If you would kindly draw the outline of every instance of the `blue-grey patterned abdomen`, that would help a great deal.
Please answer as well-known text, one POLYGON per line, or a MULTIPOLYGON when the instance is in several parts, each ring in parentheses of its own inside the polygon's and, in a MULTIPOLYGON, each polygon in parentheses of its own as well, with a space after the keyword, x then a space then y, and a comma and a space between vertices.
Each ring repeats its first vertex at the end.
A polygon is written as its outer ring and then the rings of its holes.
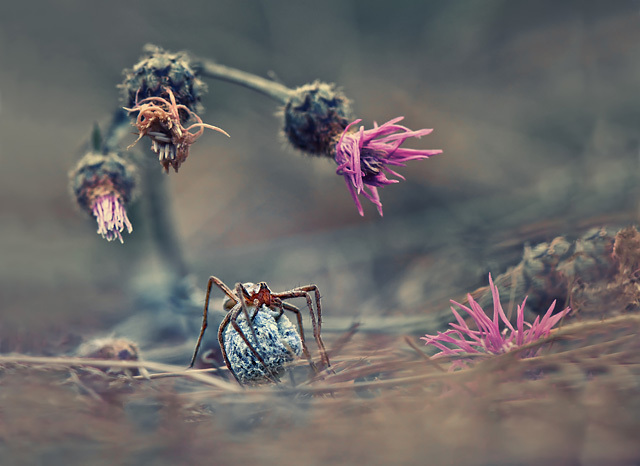
MULTIPOLYGON (((253 326, 257 340, 255 341, 246 321, 244 314, 239 315, 237 321, 241 329, 263 359, 267 367, 268 372, 245 343, 229 322, 224 334, 224 344, 231 367, 240 381, 244 382, 257 381, 269 375, 268 370, 274 375, 281 374, 285 364, 292 361, 302 354, 302 345, 300 337, 296 328, 284 314, 276 321, 274 317, 279 313, 262 306, 253 320, 253 326)), ((249 308, 250 315, 254 313, 254 308, 249 308)))

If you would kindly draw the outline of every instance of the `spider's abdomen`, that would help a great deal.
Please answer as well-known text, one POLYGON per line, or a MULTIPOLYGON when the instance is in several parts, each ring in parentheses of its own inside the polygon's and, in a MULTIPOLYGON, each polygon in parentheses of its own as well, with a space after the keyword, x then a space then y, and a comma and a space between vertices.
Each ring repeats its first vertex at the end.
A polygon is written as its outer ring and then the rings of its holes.
MULTIPOLYGON (((292 361, 302 354, 302 343, 297 329, 284 314, 276 321, 274 317, 279 314, 262 305, 253 321, 253 326, 257 341, 255 341, 243 314, 239 315, 237 319, 239 326, 266 364, 266 369, 235 330, 232 325, 228 325, 224 333, 224 344, 228 359, 233 371, 241 382, 256 382, 270 375, 278 375, 282 373, 285 364, 292 361)), ((249 313, 253 314, 255 308, 249 308, 249 313)))

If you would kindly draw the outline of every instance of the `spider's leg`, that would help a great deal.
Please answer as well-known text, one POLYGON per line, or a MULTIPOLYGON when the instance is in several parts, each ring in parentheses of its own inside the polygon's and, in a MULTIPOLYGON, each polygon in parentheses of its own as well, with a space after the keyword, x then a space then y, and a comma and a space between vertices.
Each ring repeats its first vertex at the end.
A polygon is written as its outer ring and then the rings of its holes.
POLYGON ((281 303, 280 307, 281 311, 281 316, 284 309, 288 310, 296 314, 303 353, 308 360, 311 367, 316 374, 319 371, 313 362, 305 340, 301 311, 295 306, 291 304, 282 302, 281 303))
POLYGON ((303 328, 302 315, 299 309, 295 306, 289 303, 281 302, 279 306, 281 310, 281 316, 284 308, 285 309, 295 313, 297 318, 298 328, 302 344, 303 352, 308 359, 310 359, 310 354, 306 345, 305 337, 303 328))
POLYGON ((240 302, 243 312, 252 335, 255 343, 258 345, 258 341, 253 324, 253 319, 257 313, 260 305, 256 306, 256 311, 251 319, 246 305, 246 300, 242 297, 246 296, 248 297, 249 295, 247 291, 241 283, 236 283, 236 295, 240 302))
MULTIPOLYGON (((239 315, 242 311, 246 312, 246 308, 244 309, 238 305, 229 313, 229 320, 232 326, 252 353, 265 369, 266 377, 271 380, 277 383, 277 376, 273 373, 255 347, 249 340, 237 321, 239 315)), ((223 346, 223 340, 219 332, 219 340, 223 346)), ((227 359, 228 368, 233 372, 227 359)))
POLYGON ((240 385, 241 383, 237 376, 233 370, 231 365, 225 348, 224 341, 224 333, 230 321, 232 315, 237 309, 238 305, 236 304, 233 309, 229 311, 221 323, 218 332, 218 339, 224 361, 228 369, 240 385))
POLYGON ((202 324, 200 332, 194 352, 189 368, 193 367, 200 347, 203 336, 208 325, 208 310, 213 283, 217 286, 231 299, 235 302, 238 301, 233 293, 221 280, 214 276, 211 276, 208 281, 204 307, 202 324))
POLYGON ((327 367, 330 367, 328 356, 322 340, 320 337, 322 324, 322 317, 321 298, 319 289, 316 285, 310 284, 312 285, 302 286, 295 289, 307 292, 313 292, 315 297, 317 316, 317 328, 319 343, 326 359, 327 367))
POLYGON ((300 291, 313 292, 315 297, 318 321, 318 331, 321 332, 322 321, 321 298, 319 288, 315 285, 309 285, 300 287, 294 289, 300 291))
MULTIPOLYGON (((321 353, 321 361, 326 364, 327 368, 331 366, 329 360, 324 344, 320 335, 321 327, 314 311, 310 294, 306 289, 307 287, 300 287, 287 292, 277 293, 272 293, 272 296, 282 299, 286 299, 302 297, 306 299, 307 304, 310 314, 314 337, 321 353)), ((319 295, 317 295, 317 303, 319 300, 319 295)), ((310 286, 314 288, 314 285, 310 286)))
POLYGON ((219 279, 215 276, 211 276, 209 280, 210 282, 213 281, 218 287, 219 288, 232 300, 236 303, 238 302, 238 298, 237 297, 231 289, 219 279))
POLYGON ((203 336, 208 325, 208 310, 211 293, 212 286, 216 280, 220 281, 215 277, 210 277, 208 282, 203 313, 203 316, 201 328, 197 341, 195 349, 190 363, 189 368, 193 367, 200 347, 203 336))

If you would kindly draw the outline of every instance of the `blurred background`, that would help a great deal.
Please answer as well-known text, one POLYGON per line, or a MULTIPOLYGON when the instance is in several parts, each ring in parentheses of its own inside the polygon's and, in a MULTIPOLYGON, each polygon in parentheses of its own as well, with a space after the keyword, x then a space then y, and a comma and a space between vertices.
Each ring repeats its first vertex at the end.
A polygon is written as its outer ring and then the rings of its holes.
MULTIPOLYGON (((322 289, 325 324, 345 318, 363 323, 375 317, 422 316, 447 308, 450 297, 458 299, 521 260, 523 247, 564 234, 574 237, 592 226, 629 224, 637 222, 640 143, 640 2, 636 0, 484 1, 441 0, 384 2, 377 0, 271 1, 96 1, 4 2, 0 24, 0 351, 57 354, 106 331, 140 311, 144 298, 171 287, 172 277, 144 221, 144 191, 130 213, 135 231, 122 244, 106 242, 96 234, 96 222, 76 209, 68 194, 68 172, 85 150, 94 122, 106 129, 118 102, 122 71, 137 62, 147 42, 175 51, 182 50, 295 87, 318 79, 337 83, 352 100, 354 111, 367 127, 402 115, 410 129, 434 128, 433 134, 406 144, 413 148, 443 149, 445 153, 399 170, 407 180, 381 190, 384 218, 365 202, 365 217, 360 217, 333 162, 298 154, 282 139, 278 107, 269 99, 244 88, 209 80, 203 120, 229 131, 230 139, 208 130, 193 147, 180 172, 166 176, 170 212, 195 286, 202 289, 211 274, 231 285, 239 281, 267 281, 275 291, 315 282, 322 289)), ((385 411, 372 410, 363 418, 337 404, 314 422, 323 422, 337 456, 321 441, 323 459, 334 461, 350 448, 343 440, 372 419, 387 427, 381 434, 407 464, 422 464, 424 416, 414 410, 413 398, 396 399, 394 394, 384 401, 385 411), (394 402, 404 400, 404 415, 395 417, 394 402), (346 416, 334 432, 333 413, 346 416)), ((70 424, 84 426, 101 417, 123 428, 112 411, 81 421, 70 416, 70 424)), ((235 407, 236 431, 242 431, 255 413, 235 407)), ((49 393, 45 382, 39 392, 24 392, 23 407, 49 393)), ((144 402, 129 419, 145 432, 144 402)), ((440 435, 454 444, 461 420, 440 435)), ((356 448, 374 463, 385 458, 372 456, 366 441, 356 448)), ((178 453, 190 431, 180 438, 167 429, 178 453)), ((283 418, 293 427, 307 424, 287 411, 283 418)), ((433 446, 438 446, 437 424, 430 424, 433 446)), ((309 439, 305 429, 297 432, 302 449, 309 439)), ((537 424, 529 424, 530 439, 537 439, 537 424)), ((198 323, 201 300, 190 318, 198 323)), ((234 448, 230 456, 255 454, 234 448)), ((372 430, 363 438, 380 442, 372 430)), ((13 394, 22 394, 22 385, 15 382, 13 394)), ((478 416, 477 428, 486 426, 486 418, 478 416)), ((210 439, 228 428, 217 426, 210 439)))
POLYGON ((204 287, 210 274, 229 282, 266 280, 275 291, 315 282, 323 292, 326 317, 419 314, 446 307, 449 300, 486 283, 487 272, 501 273, 520 258, 523 245, 581 231, 589 225, 632 223, 637 217, 640 104, 640 3, 636 0, 604 2, 581 0, 560 2, 464 1, 385 2, 377 1, 191 1, 180 4, 158 1, 94 3, 69 0, 60 2, 6 3, 0 21, 0 242, 0 349, 37 351, 60 339, 84 337, 106 329, 135 312, 135 295, 162 284, 164 267, 133 207, 134 232, 122 244, 105 242, 95 232, 95 222, 75 209, 68 194, 67 173, 84 151, 94 122, 105 128, 120 100, 116 86, 150 41, 172 51, 181 50, 263 76, 271 75, 291 88, 318 79, 338 83, 353 101, 354 112, 367 126, 403 115, 409 128, 434 128, 432 135, 408 143, 409 147, 445 150, 443 154, 399 170, 408 180, 382 190, 384 218, 365 202, 365 217, 360 217, 333 163, 298 154, 283 140, 276 105, 269 99, 244 88, 210 80, 203 119, 230 132, 231 139, 206 131, 179 174, 168 174, 169 205, 197 286, 204 287))

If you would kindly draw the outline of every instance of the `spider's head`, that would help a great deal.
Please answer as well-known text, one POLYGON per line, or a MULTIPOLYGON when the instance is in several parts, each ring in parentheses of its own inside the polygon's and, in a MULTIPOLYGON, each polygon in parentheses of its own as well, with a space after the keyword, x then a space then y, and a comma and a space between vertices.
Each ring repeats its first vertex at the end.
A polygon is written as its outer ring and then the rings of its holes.
POLYGON ((270 308, 272 302, 271 291, 268 286, 265 282, 261 282, 256 284, 250 283, 244 285, 247 295, 245 296, 248 305, 258 305, 256 306, 265 305, 270 308))
MULTIPOLYGON (((242 293, 247 306, 264 305, 270 307, 274 301, 269 288, 265 282, 261 282, 256 284, 249 282, 243 283, 243 288, 242 293)), ((237 303, 230 299, 226 299, 224 303, 224 310, 229 311, 237 303)))

